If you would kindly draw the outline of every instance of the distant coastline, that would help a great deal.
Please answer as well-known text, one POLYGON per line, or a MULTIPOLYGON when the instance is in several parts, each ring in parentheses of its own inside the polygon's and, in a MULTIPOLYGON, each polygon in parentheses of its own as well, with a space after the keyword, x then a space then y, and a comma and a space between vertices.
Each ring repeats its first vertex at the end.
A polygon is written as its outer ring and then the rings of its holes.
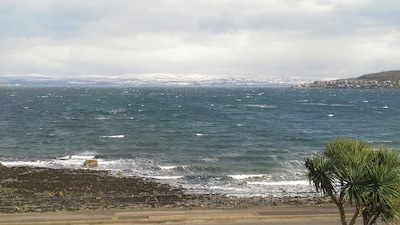
POLYGON ((312 83, 299 84, 292 87, 299 88, 338 88, 351 89, 349 88, 358 89, 366 89, 381 88, 400 89, 400 70, 395 70, 393 71, 386 71, 382 72, 363 75, 357 78, 339 79, 335 80, 323 81, 316 81, 312 83))
POLYGON ((0 83, 0 87, 5 87, 16 86, 20 86, 17 84, 12 84, 0 83))

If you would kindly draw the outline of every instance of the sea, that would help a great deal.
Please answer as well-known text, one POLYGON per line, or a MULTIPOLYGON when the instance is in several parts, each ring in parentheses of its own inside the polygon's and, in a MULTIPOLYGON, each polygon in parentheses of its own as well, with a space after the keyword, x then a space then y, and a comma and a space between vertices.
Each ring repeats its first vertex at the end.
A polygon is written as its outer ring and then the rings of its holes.
POLYGON ((18 87, 2 86, 0 90, 0 162, 5 166, 29 166, 34 167, 108 170, 112 176, 136 176, 154 179, 159 182, 183 188, 189 193, 224 194, 238 196, 307 196, 316 194, 307 177, 304 158, 320 154, 330 140, 341 137, 357 138, 374 146, 400 149, 400 90, 390 89, 309 89, 258 87, 18 87), (92 169, 82 166, 86 159, 96 159, 100 164, 92 169))

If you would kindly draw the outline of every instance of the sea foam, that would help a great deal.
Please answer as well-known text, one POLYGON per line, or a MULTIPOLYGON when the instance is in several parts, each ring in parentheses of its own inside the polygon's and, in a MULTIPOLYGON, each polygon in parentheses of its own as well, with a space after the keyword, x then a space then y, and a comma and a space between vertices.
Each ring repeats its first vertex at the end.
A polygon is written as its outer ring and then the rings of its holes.
POLYGON ((270 177, 270 175, 264 174, 241 174, 237 175, 227 175, 230 177, 237 180, 241 180, 253 178, 261 178, 270 177))

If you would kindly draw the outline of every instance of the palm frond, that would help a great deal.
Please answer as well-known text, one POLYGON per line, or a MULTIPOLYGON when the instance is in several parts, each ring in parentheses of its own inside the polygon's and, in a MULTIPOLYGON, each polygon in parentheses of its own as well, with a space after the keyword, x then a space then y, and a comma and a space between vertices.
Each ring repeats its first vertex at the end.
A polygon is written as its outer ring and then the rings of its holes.
POLYGON ((305 161, 305 165, 308 170, 308 176, 310 183, 312 183, 315 187, 317 192, 318 192, 322 191, 324 194, 328 192, 333 192, 334 190, 334 179, 332 175, 332 167, 331 162, 321 157, 315 157, 313 158, 307 158, 305 161))

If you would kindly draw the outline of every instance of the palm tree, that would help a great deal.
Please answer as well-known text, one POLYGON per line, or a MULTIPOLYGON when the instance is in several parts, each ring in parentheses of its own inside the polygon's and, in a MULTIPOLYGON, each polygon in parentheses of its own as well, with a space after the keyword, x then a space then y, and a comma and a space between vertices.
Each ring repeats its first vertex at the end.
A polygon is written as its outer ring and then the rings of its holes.
POLYGON ((342 224, 343 225, 347 225, 343 203, 343 197, 341 194, 338 198, 336 195, 337 193, 335 185, 336 185, 335 178, 333 173, 334 169, 331 161, 322 157, 317 157, 313 158, 307 158, 305 161, 305 165, 309 171, 308 174, 309 181, 313 183, 315 187, 317 192, 321 192, 321 191, 325 194, 327 194, 336 205, 338 207, 342 224))
POLYGON ((400 218, 399 205, 399 196, 400 177, 399 173, 400 165, 400 159, 397 151, 381 148, 377 150, 371 148, 367 143, 352 139, 344 139, 343 138, 333 140, 329 142, 323 152, 323 156, 309 158, 305 159, 305 165, 308 170, 308 177, 310 181, 315 187, 317 191, 328 195, 337 206, 340 214, 342 225, 347 225, 344 208, 344 204, 348 202, 356 208, 356 210, 348 225, 353 225, 360 214, 362 214, 365 225, 370 224, 374 224, 379 217, 388 222, 395 221, 400 218))
POLYGON ((399 202, 400 194, 399 192, 400 178, 399 174, 400 170, 400 160, 398 152, 380 148, 380 149, 371 151, 369 163, 367 166, 368 185, 365 191, 363 201, 364 199, 365 208, 362 212, 364 224, 374 224, 376 220, 380 217, 385 221, 390 222, 398 220, 400 219, 399 202))

